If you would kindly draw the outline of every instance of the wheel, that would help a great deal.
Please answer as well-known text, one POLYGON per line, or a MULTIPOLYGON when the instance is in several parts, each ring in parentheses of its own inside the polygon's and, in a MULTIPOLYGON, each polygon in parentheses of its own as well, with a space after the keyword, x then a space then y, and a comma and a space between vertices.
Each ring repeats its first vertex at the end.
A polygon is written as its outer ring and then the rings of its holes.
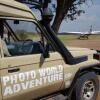
POLYGON ((80 77, 77 81, 75 87, 73 91, 72 99, 70 100, 96 100, 99 90, 99 81, 95 73, 94 72, 90 72, 88 73, 87 73, 80 77))

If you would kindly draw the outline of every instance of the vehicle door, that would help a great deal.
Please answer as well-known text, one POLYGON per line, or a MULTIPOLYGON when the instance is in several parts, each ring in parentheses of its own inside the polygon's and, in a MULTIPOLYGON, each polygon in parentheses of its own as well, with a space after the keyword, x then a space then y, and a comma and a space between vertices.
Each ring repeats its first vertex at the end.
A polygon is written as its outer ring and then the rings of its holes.
POLYGON ((62 58, 60 54, 54 51, 53 50, 49 51, 49 56, 46 58, 45 59, 43 55, 45 52, 47 41, 46 39, 43 40, 44 37, 40 34, 43 33, 43 32, 39 26, 35 21, 31 22, 27 21, 11 20, 6 20, 6 27, 4 28, 6 31, 6 39, 3 34, 3 43, 1 40, 2 46, 2 58, 0 59, 1 65, 0 71, 1 77, 2 90, 3 100, 28 100, 33 98, 34 99, 38 97, 46 95, 57 91, 61 89, 62 88, 63 76, 63 71, 62 58), (5 41, 7 48, 5 47, 4 46, 4 41, 5 41), (8 53, 11 55, 7 55, 9 54, 4 52, 10 52, 8 53), (17 36, 18 40, 13 38, 16 38, 17 36), (5 48, 9 50, 7 51, 8 50, 5 51, 5 48), (7 31, 8 29, 8 33, 7 31))

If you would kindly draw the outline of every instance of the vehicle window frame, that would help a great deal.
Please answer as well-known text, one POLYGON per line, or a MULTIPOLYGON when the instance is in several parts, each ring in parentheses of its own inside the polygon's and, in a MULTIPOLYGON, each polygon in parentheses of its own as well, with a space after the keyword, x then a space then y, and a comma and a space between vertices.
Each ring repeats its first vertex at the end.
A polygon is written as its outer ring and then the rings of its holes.
MULTIPOLYGON (((15 18, 17 19, 13 18, 15 19, 11 18, 7 18, 9 17, 5 18, 0 18, 0 19, 11 20, 17 20, 22 21, 31 22, 35 24, 39 29, 41 32, 43 36, 43 38, 44 36, 48 43, 48 40, 50 42, 49 38, 45 35, 47 34, 43 34, 47 32, 41 28, 43 27, 37 22, 40 22, 34 19, 32 20, 27 20, 21 19, 17 18, 19 19, 15 18)), ((27 54, 29 55, 25 54, 27 55, 23 55, 9 56, 4 56, 4 51, 1 58, 7 58, 16 57, 20 57, 24 56, 22 57, 33 55, 42 55, 42 53, 36 54, 27 54)), ((54 51, 55 53, 55 48, 51 45, 53 44, 50 44, 54 51)), ((2 49, 4 48, 0 48, 2 49)), ((2 51, 3 51, 4 50, 2 50, 2 51)), ((49 51, 49 53, 50 53, 50 52, 49 51)))
MULTIPOLYGON (((6 22, 9 26, 13 32, 12 34, 13 34, 16 39, 16 40, 21 41, 16 34, 8 23, 9 22, 6 22)), ((35 23, 37 22, 31 21, 26 21, 26 19, 25 22, 31 22, 35 24, 37 26, 39 26, 35 23)), ((9 20, 16 20, 14 19, 6 19, 9 20)), ((24 20, 21 20, 17 19, 20 21, 24 21, 24 20)), ((40 31, 41 31, 39 27, 38 27, 40 31)))

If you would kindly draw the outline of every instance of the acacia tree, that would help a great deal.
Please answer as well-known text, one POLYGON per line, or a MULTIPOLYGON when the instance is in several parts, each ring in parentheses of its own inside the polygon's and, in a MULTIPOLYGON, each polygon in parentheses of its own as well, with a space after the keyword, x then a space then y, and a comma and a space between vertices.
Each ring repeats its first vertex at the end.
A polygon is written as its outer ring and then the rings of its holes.
POLYGON ((80 9, 79 10, 79 6, 80 6, 86 2, 86 0, 57 0, 57 5, 56 14, 52 27, 53 25, 53 29, 57 32, 58 32, 60 26, 63 20, 66 19, 74 20, 78 17, 76 16, 80 16, 81 13, 84 13, 84 11, 80 9))
MULTIPOLYGON (((58 31, 63 20, 66 19, 75 20, 79 15, 80 17, 81 13, 85 13, 84 10, 82 10, 80 6, 90 0, 56 0, 57 4, 57 6, 55 16, 54 21, 52 25, 52 28, 56 31, 54 32, 58 32, 58 31)), ((36 1, 40 1, 38 2, 43 3, 43 7, 42 5, 43 9, 48 7, 48 4, 52 1, 50 0, 16 0, 19 1, 30 1, 28 2, 36 1)))
MULTIPOLYGON (((90 1, 88 0, 56 0, 57 4, 56 12, 54 20, 52 27, 55 31, 55 32, 59 32, 58 31, 63 20, 66 19, 66 20, 69 19, 73 21, 74 20, 83 13, 85 13, 85 12, 82 8, 81 10, 81 5, 86 3, 87 5, 87 1, 90 1)), ((50 0, 44 0, 44 7, 47 7, 48 3, 50 3, 50 0)), ((89 0, 91 1, 93 0, 89 0)))

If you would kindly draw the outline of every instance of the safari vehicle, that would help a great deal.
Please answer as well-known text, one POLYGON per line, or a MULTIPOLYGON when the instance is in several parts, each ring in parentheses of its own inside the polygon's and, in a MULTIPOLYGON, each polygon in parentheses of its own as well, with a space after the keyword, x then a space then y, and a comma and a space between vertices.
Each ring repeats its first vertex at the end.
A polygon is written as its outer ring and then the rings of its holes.
POLYGON ((23 4, 20 3, 13 0, 0 0, 0 78, 0 100, 38 100, 42 99, 45 100, 49 98, 53 98, 53 99, 57 98, 58 95, 62 95, 62 99, 61 97, 60 100, 66 99, 71 100, 75 99, 78 100, 96 100, 97 94, 98 96, 99 87, 99 83, 97 75, 99 75, 100 73, 100 63, 99 61, 100 57, 98 53, 94 50, 86 49, 88 48, 83 48, 65 47, 65 46, 58 38, 53 30, 50 25, 50 21, 52 20, 52 14, 48 13, 47 12, 46 14, 47 10, 45 10, 42 16, 42 20, 40 21, 37 20, 32 12, 28 7, 23 4))

